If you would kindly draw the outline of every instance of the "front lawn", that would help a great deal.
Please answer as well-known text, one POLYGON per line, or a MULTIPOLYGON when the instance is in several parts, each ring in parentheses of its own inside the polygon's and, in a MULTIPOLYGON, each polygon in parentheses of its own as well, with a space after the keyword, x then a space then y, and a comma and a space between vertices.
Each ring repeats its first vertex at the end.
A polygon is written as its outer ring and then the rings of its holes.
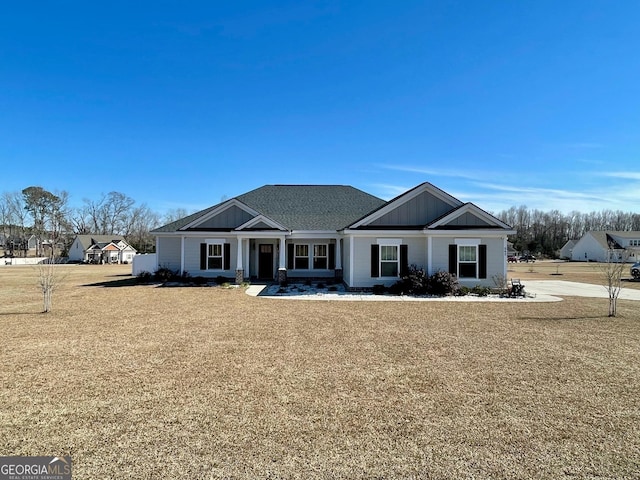
POLYGON ((131 266, 80 266, 59 267, 65 280, 53 300, 53 312, 41 315, 41 296, 33 267, 0 268, 0 384, 0 455, 72 455, 74 479, 133 478, 638 478, 640 469, 640 304, 620 300, 618 318, 607 318, 607 299, 568 298, 558 303, 377 302, 290 301, 251 297, 236 289, 134 285, 127 276, 131 266))

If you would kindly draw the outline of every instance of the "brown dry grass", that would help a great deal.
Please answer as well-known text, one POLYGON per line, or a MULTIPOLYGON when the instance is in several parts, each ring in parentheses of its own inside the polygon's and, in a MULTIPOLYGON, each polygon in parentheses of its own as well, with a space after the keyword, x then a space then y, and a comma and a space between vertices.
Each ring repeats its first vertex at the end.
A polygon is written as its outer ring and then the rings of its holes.
POLYGON ((640 478, 640 316, 637 302, 619 301, 619 318, 607 319, 607 300, 569 298, 560 303, 354 302, 290 301, 248 297, 238 289, 128 287, 127 267, 107 266, 60 267, 66 274, 64 285, 55 295, 51 314, 40 314, 41 300, 32 268, 0 268, 0 380, 0 455, 71 454, 76 479, 122 478, 640 478))

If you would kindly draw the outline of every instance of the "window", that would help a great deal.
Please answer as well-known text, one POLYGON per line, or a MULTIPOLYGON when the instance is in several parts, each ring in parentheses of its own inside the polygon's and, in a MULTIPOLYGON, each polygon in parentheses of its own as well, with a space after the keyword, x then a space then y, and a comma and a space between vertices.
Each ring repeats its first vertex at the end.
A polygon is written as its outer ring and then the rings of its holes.
POLYGON ((222 244, 208 244, 207 261, 207 269, 222 270, 223 268, 223 249, 222 244))
POLYGON ((477 278, 477 246, 464 246, 459 246, 458 259, 458 278, 477 278))
POLYGON ((309 246, 304 244, 295 244, 295 250, 294 269, 309 269, 309 246))
POLYGON ((398 277, 399 265, 398 245, 380 245, 380 275, 383 277, 398 277))
POLYGON ((313 246, 313 269, 328 269, 328 249, 326 244, 317 244, 313 246))

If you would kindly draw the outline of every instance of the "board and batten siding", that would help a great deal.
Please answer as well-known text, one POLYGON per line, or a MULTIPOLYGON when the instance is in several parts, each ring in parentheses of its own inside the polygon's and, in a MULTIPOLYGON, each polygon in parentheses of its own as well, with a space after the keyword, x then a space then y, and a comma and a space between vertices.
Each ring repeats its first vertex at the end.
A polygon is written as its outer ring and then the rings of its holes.
POLYGON ((235 205, 233 205, 213 217, 206 220, 200 224, 197 225, 198 228, 213 229, 221 228, 226 229, 237 227, 245 223, 253 218, 254 216, 235 205))
POLYGON ((423 193, 401 205, 384 215, 369 224, 371 226, 382 226, 386 227, 391 226, 425 225, 448 212, 452 210, 452 206, 427 192, 423 193))

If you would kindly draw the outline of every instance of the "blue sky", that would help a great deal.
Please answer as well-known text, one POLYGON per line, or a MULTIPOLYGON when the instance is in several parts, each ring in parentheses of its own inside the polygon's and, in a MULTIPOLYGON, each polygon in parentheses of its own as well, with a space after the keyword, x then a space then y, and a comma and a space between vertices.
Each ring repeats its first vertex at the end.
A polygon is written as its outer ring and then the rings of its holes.
POLYGON ((116 190, 159 212, 177 208, 200 209, 268 183, 349 184, 386 199, 427 180, 462 200, 492 211, 523 205, 530 208, 589 211, 607 209, 639 211, 640 184, 640 1, 370 1, 340 2, 261 1, 11 2, 0 6, 0 192, 17 191, 31 185, 70 192, 72 204, 116 190))

